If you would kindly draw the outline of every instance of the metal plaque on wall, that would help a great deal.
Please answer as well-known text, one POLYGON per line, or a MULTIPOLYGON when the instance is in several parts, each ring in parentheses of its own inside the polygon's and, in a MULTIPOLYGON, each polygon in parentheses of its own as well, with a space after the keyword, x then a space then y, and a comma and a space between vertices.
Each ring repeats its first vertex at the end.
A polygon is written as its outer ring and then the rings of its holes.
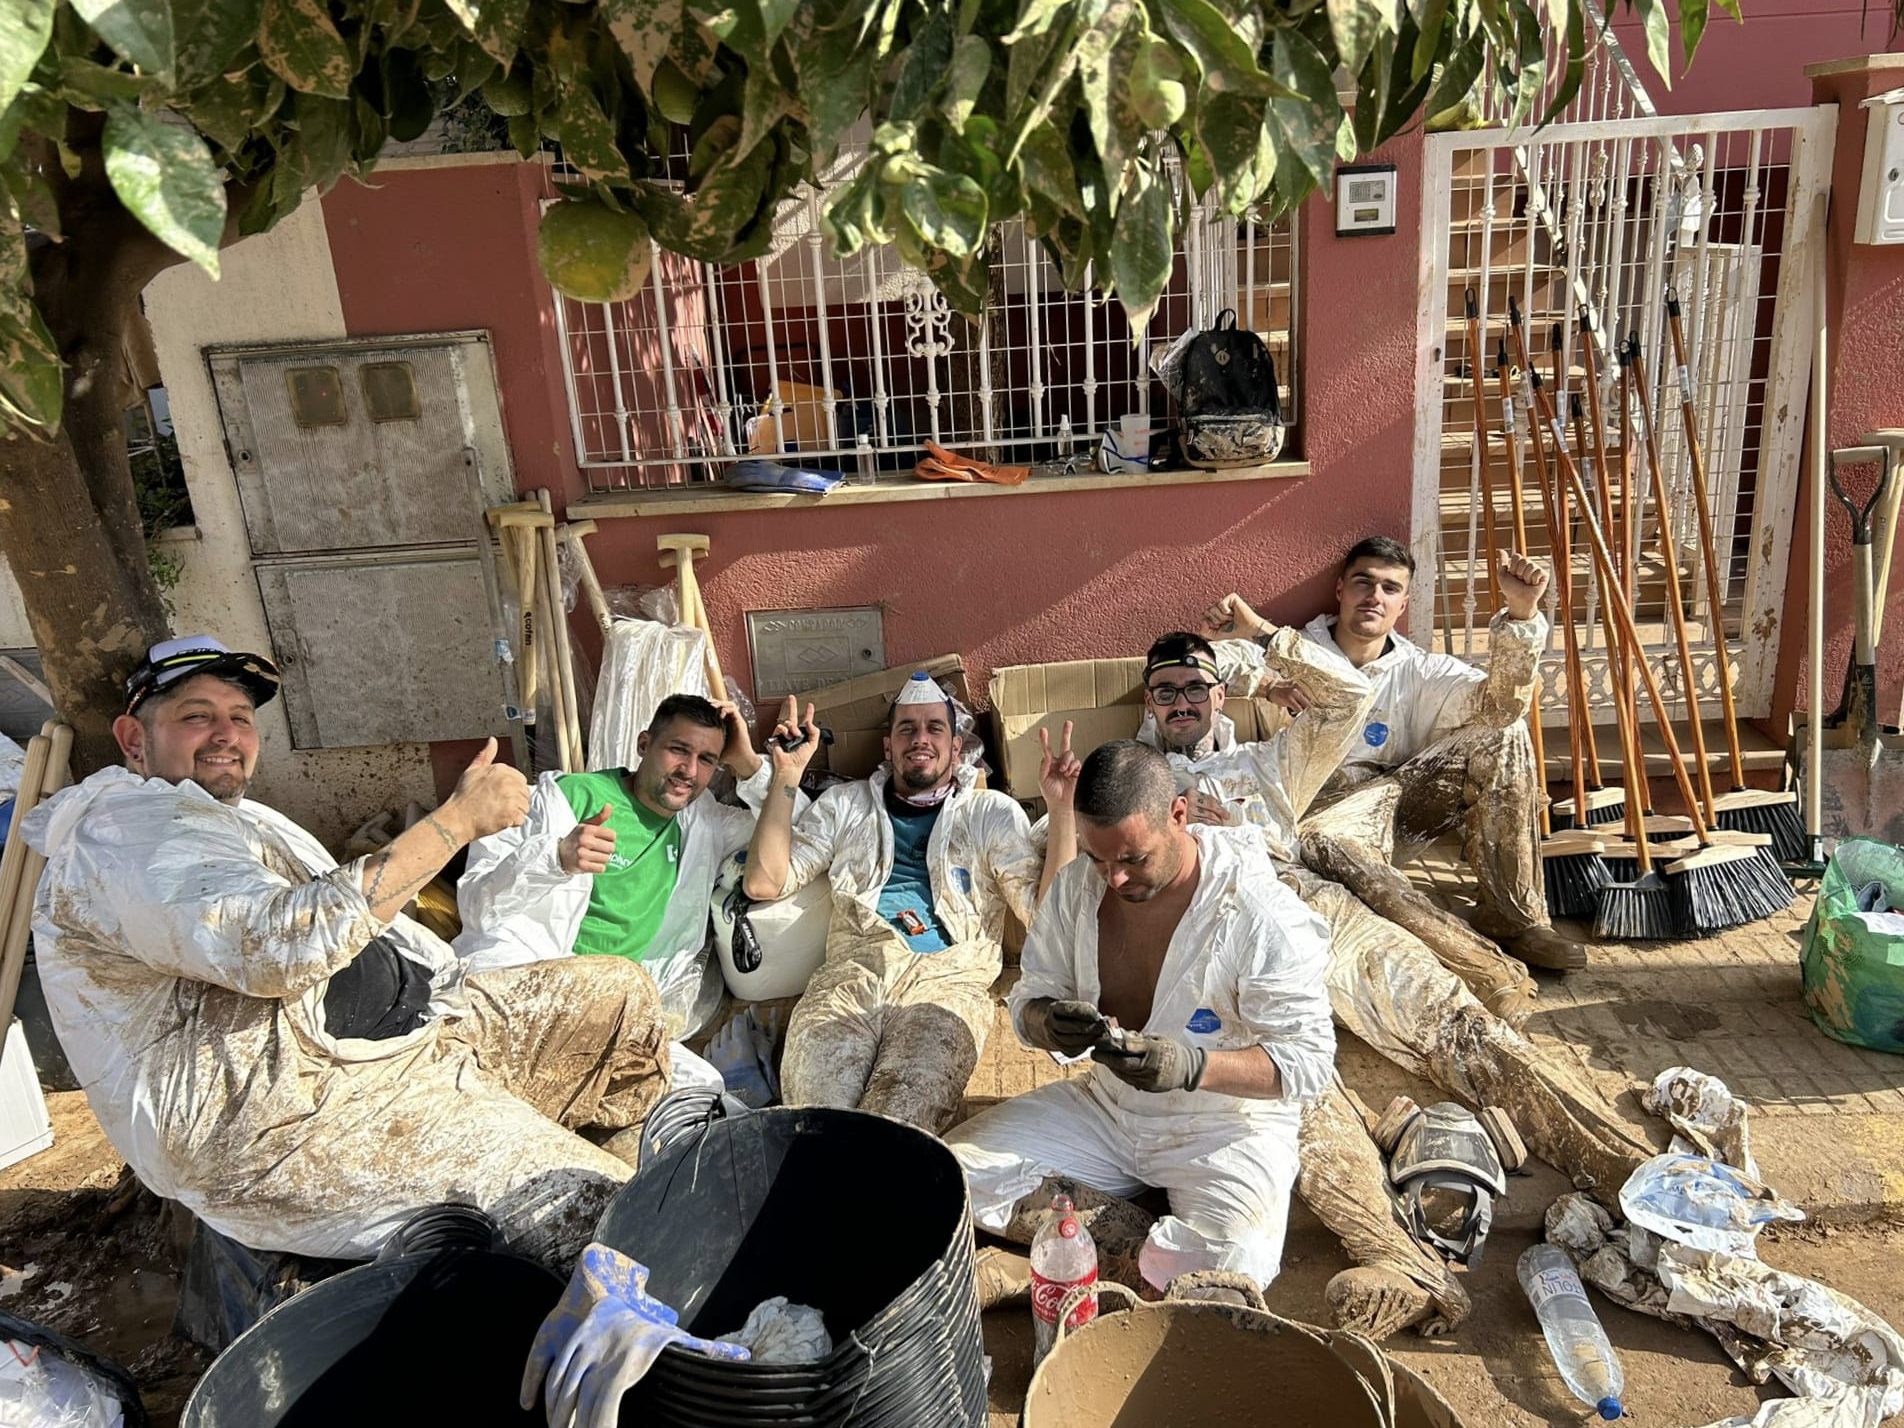
POLYGON ((882 610, 876 605, 797 610, 747 611, 746 617, 749 652, 754 679, 754 698, 758 702, 815 689, 885 668, 882 610))

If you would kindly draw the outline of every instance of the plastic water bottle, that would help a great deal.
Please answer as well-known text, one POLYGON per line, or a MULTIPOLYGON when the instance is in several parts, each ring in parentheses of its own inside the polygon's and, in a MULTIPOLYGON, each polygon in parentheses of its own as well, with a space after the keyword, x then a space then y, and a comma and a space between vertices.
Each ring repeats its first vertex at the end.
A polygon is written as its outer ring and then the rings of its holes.
POLYGON ((870 485, 877 481, 877 472, 875 456, 869 436, 862 432, 855 437, 855 459, 853 484, 870 485))
POLYGON ((1539 1319, 1552 1358, 1571 1392, 1608 1421, 1622 1418, 1623 1375, 1620 1363, 1586 1295, 1584 1286, 1566 1252, 1555 1246, 1543 1243, 1531 1246, 1518 1260, 1519 1280, 1539 1319))
MULTIPOLYGON (((1043 1360, 1056 1341, 1058 1312, 1067 1296, 1080 1285, 1095 1285, 1098 1275, 1098 1258, 1094 1241, 1077 1216, 1070 1198, 1059 1194, 1052 1202, 1052 1212, 1034 1238, 1030 1254, 1035 1341, 1034 1367, 1043 1360)), ((1076 1330, 1096 1316, 1098 1300, 1094 1294, 1081 1300, 1067 1320, 1067 1328, 1076 1330)))

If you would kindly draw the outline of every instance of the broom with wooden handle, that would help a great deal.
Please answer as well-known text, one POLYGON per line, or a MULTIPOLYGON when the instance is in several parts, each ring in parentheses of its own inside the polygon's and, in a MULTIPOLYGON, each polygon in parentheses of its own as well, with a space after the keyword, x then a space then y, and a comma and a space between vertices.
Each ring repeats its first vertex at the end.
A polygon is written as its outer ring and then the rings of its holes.
MULTIPOLYGON (((1774 872, 1768 884, 1756 847, 1715 845, 1703 818, 1699 798, 1686 771, 1667 706, 1648 663, 1642 657, 1636 666, 1648 695, 1676 782, 1687 805, 1699 849, 1651 875, 1638 880, 1644 887, 1610 882, 1602 891, 1602 906, 1596 927, 1638 923, 1650 936, 1703 935, 1707 921, 1743 907, 1762 917, 1791 903, 1791 885, 1774 872), (1636 903, 1639 917, 1628 917, 1626 905, 1636 903)), ((1583 481, 1562 443, 1558 454, 1561 471, 1585 517, 1605 593, 1615 582, 1611 557, 1583 481)), ((1623 594, 1609 605, 1623 636, 1636 651, 1641 648, 1636 625, 1623 594)), ((1559 426, 1536 378, 1532 394, 1536 417, 1552 430, 1559 426)), ((1638 847, 1644 874, 1652 856, 1644 845, 1638 847)))
POLYGON ((1747 787, 1732 684, 1729 649, 1723 619, 1723 601, 1707 487, 1707 471, 1699 431, 1679 302, 1675 292, 1668 291, 1666 304, 1680 390, 1681 423, 1690 462, 1709 617, 1713 634, 1722 713, 1732 787, 1713 801, 1713 818, 1721 828, 1770 836, 1775 856, 1785 862, 1800 862, 1808 855, 1809 843, 1795 793, 1755 790, 1747 787))
MULTIPOLYGON (((1574 809, 1581 808, 1585 798, 1585 745, 1576 732, 1585 715, 1586 701, 1573 625, 1571 552, 1563 492, 1557 507, 1538 424, 1530 423, 1530 449, 1543 512, 1550 534, 1550 548, 1564 652, 1564 677, 1569 703, 1569 739, 1574 809)), ((1577 817, 1572 828, 1551 834, 1540 842, 1544 884, 1550 913, 1571 918, 1592 918, 1599 905, 1599 890, 1608 880, 1601 841, 1577 817)), ((1510 299, 1510 331, 1534 386, 1540 385, 1539 371, 1528 369, 1517 323, 1518 309, 1510 299)))

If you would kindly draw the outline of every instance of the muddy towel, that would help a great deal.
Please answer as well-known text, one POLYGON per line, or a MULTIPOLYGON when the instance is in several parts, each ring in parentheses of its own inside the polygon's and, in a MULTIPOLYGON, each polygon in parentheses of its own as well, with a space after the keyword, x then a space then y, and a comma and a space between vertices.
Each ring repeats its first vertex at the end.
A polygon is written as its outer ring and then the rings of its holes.
POLYGON ((741 1329, 719 1336, 719 1342, 741 1346, 750 1352, 752 1362, 763 1364, 797 1364, 822 1362, 832 1353, 834 1344, 826 1329, 822 1312, 808 1305, 790 1304, 786 1296, 775 1296, 762 1302, 750 1313, 741 1329))

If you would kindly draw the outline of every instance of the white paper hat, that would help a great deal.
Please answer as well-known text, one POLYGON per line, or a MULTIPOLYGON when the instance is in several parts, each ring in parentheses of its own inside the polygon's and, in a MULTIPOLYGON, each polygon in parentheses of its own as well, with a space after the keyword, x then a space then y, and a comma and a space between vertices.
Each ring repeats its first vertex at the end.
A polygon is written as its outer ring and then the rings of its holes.
POLYGON ((914 672, 894 700, 896 705, 922 704, 952 704, 952 698, 925 670, 914 672))

